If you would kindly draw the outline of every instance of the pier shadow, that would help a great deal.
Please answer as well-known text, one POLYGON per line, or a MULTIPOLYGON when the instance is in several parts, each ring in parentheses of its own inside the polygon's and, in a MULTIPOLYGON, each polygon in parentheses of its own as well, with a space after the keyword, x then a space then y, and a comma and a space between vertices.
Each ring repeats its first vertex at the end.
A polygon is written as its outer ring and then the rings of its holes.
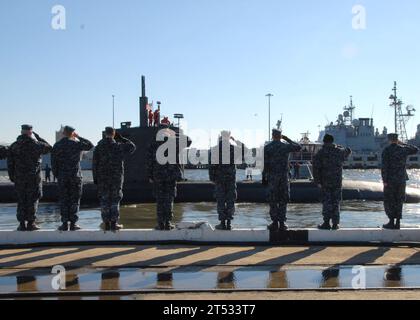
POLYGON ((340 287, 340 268, 347 266, 365 266, 373 263, 384 255, 392 249, 388 247, 379 247, 374 249, 358 254, 352 257, 345 261, 330 267, 322 271, 322 282, 320 285, 321 288, 331 288, 340 287))
POLYGON ((226 265, 234 261, 244 259, 263 251, 267 250, 267 247, 255 247, 249 250, 236 252, 219 256, 213 258, 200 260, 189 264, 184 266, 180 266, 177 268, 172 270, 172 272, 180 272, 185 271, 193 267, 194 272, 199 272, 209 267, 226 265))
POLYGON ((271 271, 273 266, 278 267, 277 269, 281 268, 283 266, 294 263, 300 260, 307 258, 324 250, 328 247, 324 246, 320 246, 318 247, 310 247, 307 249, 302 251, 296 252, 282 256, 277 257, 257 263, 256 266, 264 266, 270 269, 271 271))
MULTIPOLYGON (((0 260, 10 258, 8 257, 12 257, 21 255, 32 254, 30 253, 35 252, 35 249, 26 249, 24 250, 18 249, 17 248, 18 252, 16 252, 5 254, 1 254, 1 248, 0 251, 0 260)), ((42 249, 37 249, 40 250, 42 249)), ((1 266, 1 262, 0 264, 1 266)))
POLYGON ((345 261, 345 262, 341 263, 341 265, 363 265, 372 264, 378 259, 385 255, 385 254, 391 250, 391 248, 389 247, 379 247, 374 249, 373 249, 356 255, 345 261))
POLYGON ((399 262, 396 266, 413 265, 420 265, 420 252, 417 252, 415 253, 409 257, 399 262))
POLYGON ((79 248, 64 249, 67 250, 60 253, 55 252, 55 253, 42 253, 51 250, 50 248, 39 248, 37 249, 33 249, 29 252, 11 254, 6 257, 4 256, 0 257, 0 260, 7 259, 15 257, 14 261, 6 262, 0 262, 0 268, 11 268, 23 265, 30 263, 34 261, 45 260, 59 256, 63 255, 74 254, 83 251, 79 248), (35 255, 30 257, 23 257, 27 255, 35 255))
MULTIPOLYGON (((12 276, 24 276, 28 274, 28 272, 34 271, 42 269, 43 270, 48 269, 45 267, 39 267, 23 266, 32 262, 48 261, 53 258, 65 259, 73 255, 83 253, 95 248, 88 247, 86 248, 76 248, 70 252, 58 253, 52 253, 45 255, 38 256, 19 260, 1 264, 0 267, 2 269, 12 269, 21 267, 26 270, 17 270, 6 275, 7 277, 12 276)), ((105 254, 92 255, 80 258, 76 258, 66 262, 62 262, 62 264, 68 271, 76 269, 83 267, 92 267, 96 263, 102 260, 107 260, 120 257, 129 254, 142 250, 145 248, 135 247, 137 248, 128 249, 123 251, 104 253, 105 254)), ((50 266, 52 269, 53 265, 50 266)))
MULTIPOLYGON (((189 256, 207 251, 211 248, 209 247, 199 247, 197 248, 191 248, 191 250, 184 251, 180 252, 177 252, 153 258, 148 260, 132 262, 125 264, 121 264, 120 268, 121 267, 127 268, 138 267, 164 267, 171 266, 169 263, 172 261, 188 257, 189 256), (166 266, 162 264, 168 263, 166 266)), ((179 249, 179 247, 176 248, 179 249)))

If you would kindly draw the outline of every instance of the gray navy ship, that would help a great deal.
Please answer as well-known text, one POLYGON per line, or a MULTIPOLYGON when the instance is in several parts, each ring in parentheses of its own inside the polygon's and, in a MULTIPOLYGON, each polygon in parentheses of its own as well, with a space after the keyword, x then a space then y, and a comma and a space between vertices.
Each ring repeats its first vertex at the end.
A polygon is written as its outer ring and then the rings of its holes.
MULTIPOLYGON (((380 167, 382 151, 387 146, 387 138, 388 130, 385 126, 380 132, 379 128, 375 128, 373 118, 354 118, 354 112, 356 108, 353 102, 353 97, 350 97, 350 103, 344 107, 344 112, 338 116, 336 122, 329 123, 319 135, 318 142, 322 141, 325 134, 330 134, 334 136, 337 144, 351 148, 354 152, 345 165, 348 168, 361 169, 378 168, 380 167)), ((395 131, 399 134, 402 141, 420 145, 420 124, 418 127, 418 131, 414 140, 408 140, 406 126, 409 119, 413 117, 415 110, 412 106, 408 106, 404 109, 404 105, 397 95, 397 85, 395 81, 394 86, 393 93, 390 97, 390 106, 394 108, 395 114, 395 131)), ((420 168, 420 156, 413 156, 408 159, 408 166, 411 168, 420 168)))

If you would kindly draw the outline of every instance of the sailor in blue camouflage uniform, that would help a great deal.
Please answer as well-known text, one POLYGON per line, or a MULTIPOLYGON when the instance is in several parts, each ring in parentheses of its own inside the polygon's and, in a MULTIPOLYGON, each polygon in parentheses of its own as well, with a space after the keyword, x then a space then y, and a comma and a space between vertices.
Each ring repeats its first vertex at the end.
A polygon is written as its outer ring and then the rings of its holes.
POLYGON ((63 129, 64 138, 54 145, 51 158, 53 175, 58 179, 58 188, 60 203, 60 208, 62 224, 59 228, 59 231, 68 231, 70 222, 70 231, 80 230, 80 227, 76 224, 78 220, 78 215, 82 193, 82 176, 80 163, 83 152, 92 150, 94 146, 90 141, 77 135, 74 128, 67 126, 63 129))
POLYGON ((409 178, 407 173, 406 166, 408 156, 417 154, 419 150, 417 147, 400 142, 397 134, 388 134, 389 146, 384 149, 382 156, 382 176, 384 187, 384 205, 386 213, 389 219, 389 223, 383 226, 384 229, 392 229, 399 230, 403 211, 403 205, 406 199, 406 184, 409 178))
POLYGON ((160 129, 156 141, 153 141, 149 147, 147 157, 147 169, 149 181, 153 184, 154 195, 156 199, 157 209, 157 216, 158 224, 155 230, 164 230, 169 231, 175 228, 172 223, 173 217, 173 206, 177 193, 177 182, 182 181, 183 177, 182 168, 179 161, 179 153, 185 148, 190 146, 192 142, 188 137, 182 135, 182 140, 186 142, 185 145, 180 144, 180 135, 176 133, 167 126, 160 129), (172 146, 167 149, 163 145, 172 146), (162 147, 166 152, 160 152, 162 147))
POLYGON ((21 135, 17 139, 17 141, 10 146, 8 157, 8 172, 10 180, 15 183, 15 187, 18 201, 17 208, 17 219, 20 223, 17 231, 35 231, 40 229, 35 222, 39 201, 42 196, 42 183, 41 170, 42 156, 51 152, 51 145, 34 132, 31 125, 22 125, 21 135))
POLYGON ((8 152, 8 148, 4 146, 0 146, 0 160, 3 160, 7 158, 8 152))
POLYGON ((287 205, 290 200, 289 163, 290 153, 301 151, 302 147, 301 146, 282 134, 280 130, 274 129, 272 133, 272 142, 265 146, 264 151, 264 159, 263 182, 264 185, 268 185, 268 199, 270 206, 270 215, 273 223, 267 227, 271 231, 284 231, 288 229, 286 224, 287 216, 287 205), (282 138, 285 142, 281 142, 282 138))
POLYGON ((220 224, 216 226, 216 230, 232 230, 231 222, 234 218, 235 210, 235 203, 237 199, 236 168, 237 165, 243 164, 244 153, 248 151, 247 150, 242 142, 234 139, 229 131, 223 131, 221 134, 218 145, 211 149, 211 163, 209 167, 209 173, 210 179, 215 185, 215 196, 217 203, 217 210, 220 224), (236 145, 231 144, 236 142, 236 145))
POLYGON ((124 165, 124 161, 125 157, 135 152, 136 148, 135 144, 123 137, 112 128, 108 126, 105 130, 105 137, 99 142, 94 151, 92 166, 92 170, 94 182, 98 187, 98 195, 100 200, 102 217, 105 231, 118 231, 124 227, 119 224, 120 212, 120 203, 123 197, 124 165))
POLYGON ((342 183, 343 167, 344 163, 352 153, 351 149, 334 144, 334 138, 332 135, 326 134, 323 141, 324 145, 320 151, 316 155, 313 162, 313 171, 314 181, 321 189, 321 195, 323 208, 322 212, 324 223, 318 226, 319 229, 324 230, 338 230, 340 227, 340 203, 342 199, 342 183))

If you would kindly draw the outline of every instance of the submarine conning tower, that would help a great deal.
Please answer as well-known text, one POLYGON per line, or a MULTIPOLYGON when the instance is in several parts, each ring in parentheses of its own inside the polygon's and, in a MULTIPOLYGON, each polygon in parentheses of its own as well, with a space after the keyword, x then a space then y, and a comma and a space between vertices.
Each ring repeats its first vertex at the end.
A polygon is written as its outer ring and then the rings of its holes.
MULTIPOLYGON (((121 123, 121 128, 117 130, 120 134, 129 139, 135 144, 137 148, 135 153, 132 155, 127 157, 125 161, 125 176, 124 181, 126 186, 132 186, 134 185, 148 183, 147 168, 147 155, 149 146, 156 138, 158 131, 163 128, 159 126, 149 126, 148 116, 149 104, 148 98, 146 95, 146 80, 145 76, 142 76, 141 81, 141 96, 139 99, 139 106, 140 120, 139 127, 132 127, 132 122, 125 122, 121 123)), ((171 126, 171 129, 178 133, 181 131, 178 127, 171 126)))

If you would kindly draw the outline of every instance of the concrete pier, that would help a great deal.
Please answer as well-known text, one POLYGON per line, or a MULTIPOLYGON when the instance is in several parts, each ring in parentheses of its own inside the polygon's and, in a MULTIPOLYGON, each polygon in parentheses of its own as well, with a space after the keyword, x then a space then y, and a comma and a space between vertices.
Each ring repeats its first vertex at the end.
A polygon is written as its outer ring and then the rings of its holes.
POLYGON ((34 298, 79 299, 85 297, 104 299, 110 298, 147 299, 271 299, 371 299, 388 299, 393 298, 420 299, 420 287, 410 287, 411 282, 418 283, 417 273, 420 262, 419 248, 415 247, 401 246, 230 246, 178 245, 120 245, 86 246, 70 245, 36 248, 0 249, 0 298, 34 298), (368 283, 376 287, 370 287, 365 290, 355 290, 351 288, 352 268, 356 266, 366 268, 368 283), (51 287, 52 279, 57 275, 51 272, 54 266, 63 266, 66 270, 66 289, 57 291, 51 287), (390 266, 398 266, 406 271, 395 277, 396 271, 390 266), (311 279, 318 279, 317 284, 311 283, 311 279), (193 289, 198 286, 203 289, 193 289))
POLYGON ((46 246, 50 245, 89 244, 101 245, 114 244, 195 244, 210 245, 225 244, 242 245, 246 244, 265 245, 312 244, 353 244, 357 245, 376 244, 397 244, 401 243, 420 244, 420 229, 385 230, 379 229, 344 229, 337 231, 322 231, 315 229, 293 230, 285 232, 272 232, 262 229, 242 229, 230 231, 217 231, 210 225, 206 223, 181 223, 176 230, 170 231, 140 230, 124 230, 117 232, 107 232, 96 230, 85 230, 74 232, 62 232, 49 230, 34 232, 0 231, 0 246, 23 246, 28 245, 35 246, 39 245, 46 246))

